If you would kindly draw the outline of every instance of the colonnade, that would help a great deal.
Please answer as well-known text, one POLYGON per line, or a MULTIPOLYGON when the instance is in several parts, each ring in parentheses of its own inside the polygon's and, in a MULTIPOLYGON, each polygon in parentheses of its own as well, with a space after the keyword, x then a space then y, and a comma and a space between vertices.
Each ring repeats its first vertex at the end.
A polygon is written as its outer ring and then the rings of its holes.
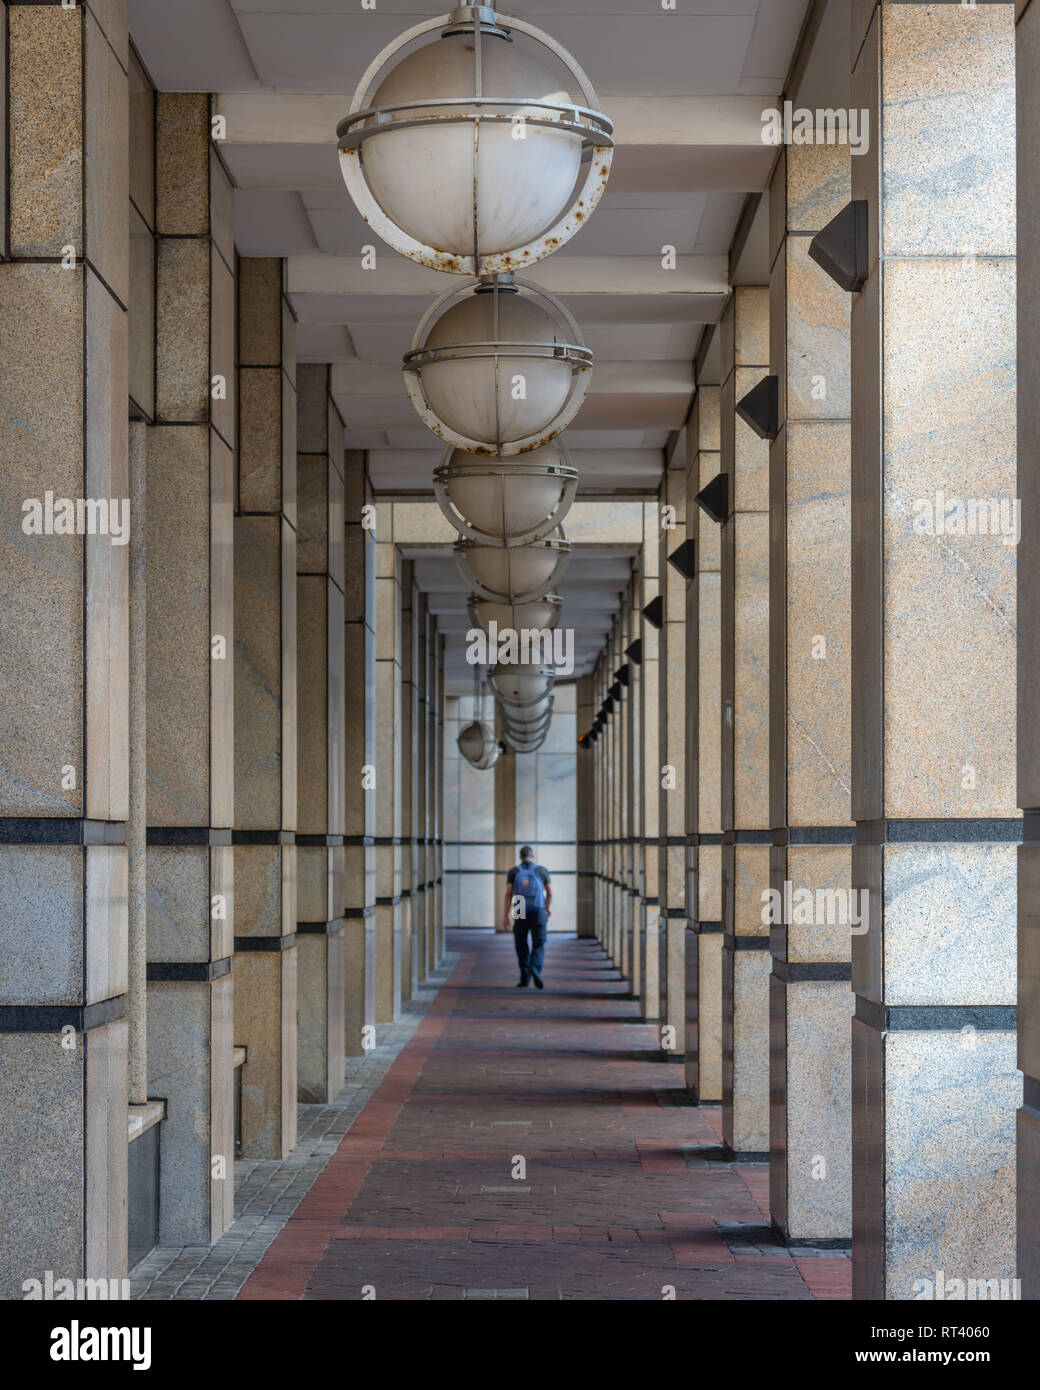
MULTIPOLYGON (((1035 915, 1032 910, 1035 623, 1016 624, 1016 573, 1026 616, 1035 602, 1035 371, 1032 261, 1018 286, 1020 484, 1016 464, 1015 17, 1011 6, 854 6, 851 103, 869 119, 869 154, 823 139, 781 150, 768 194, 768 277, 740 277, 700 354, 695 405, 669 456, 657 505, 646 508, 642 561, 598 672, 585 680, 585 707, 610 714, 586 753, 597 830, 586 851, 595 885, 597 934, 660 1033, 663 1058, 682 1059, 692 1101, 721 1105, 722 1142, 732 1162, 769 1162, 771 1223, 789 1245, 852 1247, 855 1297, 913 1299, 934 1279, 1021 1280, 1021 1297, 1038 1297, 1035 915), (868 238, 839 251, 856 259, 844 284, 824 268, 837 243, 829 224, 852 203, 868 238), (1023 544, 956 518, 1022 498, 1023 544), (642 638, 642 657, 609 707, 616 669, 631 638, 642 638), (626 933, 633 885, 644 925, 635 964, 626 933), (639 704, 643 737, 627 738, 628 711, 639 704), (686 541, 686 578, 667 560, 686 541)), ((1019 255, 1036 252, 1035 86, 1019 81, 1019 255)), ((1037 3, 1018 7, 1018 69, 1035 73, 1040 19, 1037 3)))
POLYGON ((3 529, 0 778, 0 913, 5 934, 0 1021, 0 1107, 4 1160, 0 1296, 20 1299, 26 1278, 119 1279, 151 1247, 211 1243, 234 1218, 234 1157, 282 1158, 295 1148, 298 1101, 325 1103, 443 957, 439 828, 443 638, 395 543, 395 508, 375 505, 364 454, 347 451, 327 365, 297 362, 296 327, 280 259, 238 259, 233 239, 231 182, 213 136, 209 95, 154 92, 128 44, 124 7, 7 6, 11 111, 46 110, 54 120, 21 123, 8 147, 9 237, 0 271, 0 393, 6 425, 0 444, 3 515, 19 517, 31 497, 106 499, 109 527, 82 535, 3 529))

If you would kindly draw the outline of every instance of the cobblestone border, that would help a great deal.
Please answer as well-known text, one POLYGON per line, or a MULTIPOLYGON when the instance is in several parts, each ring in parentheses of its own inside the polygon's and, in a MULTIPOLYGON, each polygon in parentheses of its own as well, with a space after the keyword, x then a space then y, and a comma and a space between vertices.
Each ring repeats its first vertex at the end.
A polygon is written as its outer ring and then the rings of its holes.
POLYGON ((298 1144, 289 1156, 280 1160, 243 1159, 235 1162, 235 1219, 228 1229, 212 1246, 156 1247, 130 1272, 132 1300, 233 1300, 300 1203, 417 1028, 459 958, 457 953, 447 953, 441 965, 419 989, 417 997, 404 1003, 398 1021, 376 1025, 376 1046, 362 1057, 347 1059, 347 1084, 332 1103, 298 1105, 298 1144))

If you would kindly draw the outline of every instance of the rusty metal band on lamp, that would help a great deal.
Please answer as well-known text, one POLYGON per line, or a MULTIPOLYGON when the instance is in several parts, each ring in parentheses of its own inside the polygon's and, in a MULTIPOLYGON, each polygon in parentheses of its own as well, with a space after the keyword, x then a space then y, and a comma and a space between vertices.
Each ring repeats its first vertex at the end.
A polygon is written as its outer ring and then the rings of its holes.
POLYGON ((460 274, 494 274, 530 266, 566 244, 586 222, 602 197, 613 157, 612 122, 599 109, 595 89, 575 59, 545 31, 483 5, 460 5, 450 12, 416 24, 386 46, 366 69, 337 133, 341 172, 356 207, 375 233, 401 254, 430 268, 460 274), (578 104, 535 46, 548 51, 580 91, 582 102, 578 104), (381 72, 409 47, 440 30, 440 36, 400 58, 376 87, 381 72), (437 170, 436 197, 430 185, 430 169, 437 170), (515 34, 531 42, 516 44, 515 34))

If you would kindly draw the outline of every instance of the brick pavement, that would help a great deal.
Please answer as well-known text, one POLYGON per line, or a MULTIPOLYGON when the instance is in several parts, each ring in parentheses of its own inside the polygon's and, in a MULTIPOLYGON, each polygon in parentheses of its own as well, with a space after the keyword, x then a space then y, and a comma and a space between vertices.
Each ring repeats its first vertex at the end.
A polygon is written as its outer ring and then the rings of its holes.
POLYGON ((238 1293, 242 1299, 829 1299, 850 1297, 850 1261, 834 1251, 787 1250, 769 1229, 766 1165, 727 1163, 719 1148, 719 1110, 686 1105, 680 1066, 658 1061, 654 1029, 638 1021, 636 1007, 596 942, 550 937, 544 992, 516 989, 511 938, 459 931, 448 936, 459 963, 238 1293))
POLYGON ((407 1002, 397 1023, 376 1025, 375 1046, 362 1057, 347 1059, 345 1089, 330 1103, 298 1105, 298 1145, 286 1159, 243 1159, 235 1163, 235 1221, 213 1245, 191 1247, 159 1246, 131 1271, 131 1298, 145 1300, 227 1300, 235 1298, 270 1244, 337 1149, 341 1139, 358 1118, 432 1004, 456 957, 448 956, 445 969, 436 971, 414 999, 407 1002))

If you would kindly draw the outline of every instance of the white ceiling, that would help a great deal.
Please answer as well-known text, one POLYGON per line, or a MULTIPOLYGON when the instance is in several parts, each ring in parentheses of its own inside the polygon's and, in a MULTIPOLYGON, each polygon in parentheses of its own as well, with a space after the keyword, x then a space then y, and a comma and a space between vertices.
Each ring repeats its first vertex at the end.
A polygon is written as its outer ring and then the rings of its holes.
MULTIPOLYGON (((597 357, 592 389, 565 441, 581 473, 580 496, 654 495, 659 483, 664 447, 685 422, 694 388, 692 362, 705 327, 717 322, 728 288, 728 255, 747 196, 765 189, 776 151, 760 142, 761 112, 783 89, 810 0, 680 0, 668 11, 655 0, 516 0, 515 13, 547 29, 583 65, 616 129, 616 151, 608 189, 588 228, 529 275, 563 298, 597 357), (661 269, 662 246, 677 251, 677 269, 661 269)), ((417 321, 449 277, 416 266, 379 243, 377 270, 360 275, 360 250, 375 239, 347 196, 337 164, 335 128, 364 69, 383 46, 413 24, 449 9, 448 0, 376 0, 374 10, 346 0, 130 0, 131 34, 157 88, 214 92, 229 127, 222 151, 235 184, 235 240, 241 255, 289 257, 289 294, 297 314, 299 359, 334 363, 334 396, 345 420, 347 448, 367 449, 374 486, 385 497, 431 495, 430 477, 443 452, 409 406, 398 367, 417 321)), ((593 661, 630 572, 630 558, 576 549, 565 582, 568 626, 580 625, 583 662, 593 661)), ((416 572, 439 606, 443 628, 451 633, 469 626, 452 557, 444 551, 416 559, 416 572)))

